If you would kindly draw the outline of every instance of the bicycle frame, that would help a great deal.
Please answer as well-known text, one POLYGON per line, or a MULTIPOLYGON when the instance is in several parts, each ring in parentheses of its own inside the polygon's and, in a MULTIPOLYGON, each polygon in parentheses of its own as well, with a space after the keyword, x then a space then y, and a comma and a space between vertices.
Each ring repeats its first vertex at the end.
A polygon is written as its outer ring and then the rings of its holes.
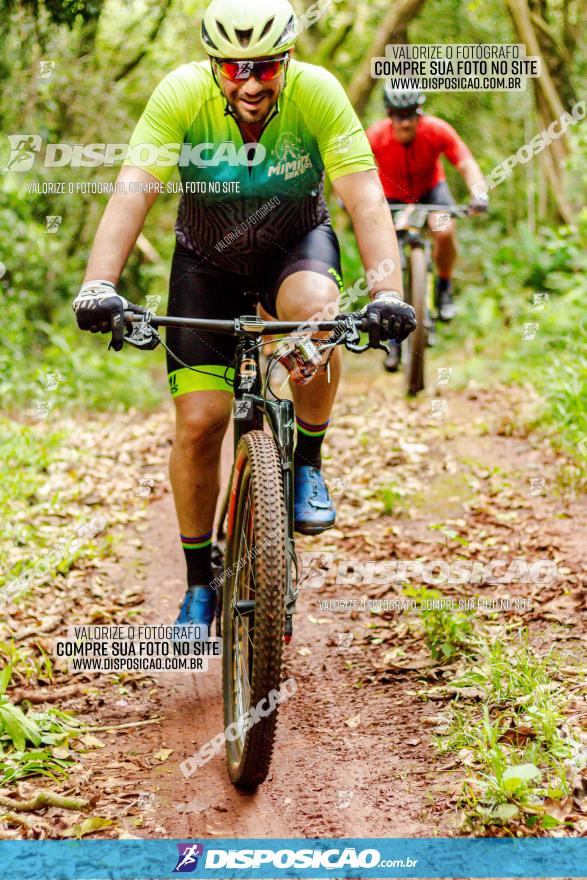
POLYGON ((461 217, 470 216, 469 206, 465 205, 446 205, 411 203, 406 204, 400 203, 395 204, 391 203, 389 207, 391 212, 394 216, 394 222, 402 259, 402 271, 406 269, 406 254, 408 249, 417 247, 425 249, 427 267, 430 272, 431 266, 431 246, 430 239, 426 234, 428 218, 430 214, 446 215, 452 217, 461 217))
POLYGON ((407 204, 396 203, 389 205, 394 220, 400 253, 400 262, 406 297, 415 310, 418 326, 414 334, 402 344, 404 367, 408 396, 414 396, 425 388, 425 350, 433 338, 436 317, 430 236, 426 235, 429 215, 449 217, 466 215, 470 212, 466 206, 447 206, 411 203, 407 204))

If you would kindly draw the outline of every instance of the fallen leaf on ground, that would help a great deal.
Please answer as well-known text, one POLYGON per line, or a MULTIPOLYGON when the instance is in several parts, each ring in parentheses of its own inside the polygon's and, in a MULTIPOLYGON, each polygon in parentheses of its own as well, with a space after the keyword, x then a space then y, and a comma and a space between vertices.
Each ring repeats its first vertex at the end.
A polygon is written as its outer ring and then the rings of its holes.
POLYGON ((65 830, 62 834, 63 837, 73 837, 80 838, 88 834, 101 830, 114 824, 113 820, 101 817, 88 817, 81 822, 76 824, 65 830))
POLYGON ((84 745, 88 748, 104 748, 106 744, 92 734, 83 734, 79 738, 84 745))
POLYGON ((153 755, 153 758, 162 763, 166 761, 170 756, 173 752, 173 750, 164 748, 161 749, 153 755))

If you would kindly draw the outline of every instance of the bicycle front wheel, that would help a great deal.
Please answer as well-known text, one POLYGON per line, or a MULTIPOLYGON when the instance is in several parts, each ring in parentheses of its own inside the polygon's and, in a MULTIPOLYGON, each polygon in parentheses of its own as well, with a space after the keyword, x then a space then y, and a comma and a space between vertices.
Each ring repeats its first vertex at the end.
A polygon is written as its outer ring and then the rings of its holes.
POLYGON ((279 691, 281 682, 286 590, 286 517, 281 466, 275 440, 262 431, 254 430, 242 436, 237 448, 228 513, 226 566, 223 599, 223 692, 228 772, 234 784, 245 789, 254 789, 266 779, 270 765, 277 720, 277 707, 270 693, 279 691))
POLYGON ((427 342, 426 319, 427 276, 426 255, 423 247, 412 247, 410 251, 408 269, 407 297, 415 312, 417 323, 417 327, 407 339, 406 344, 405 375, 408 395, 414 396, 425 388, 425 351, 427 342))

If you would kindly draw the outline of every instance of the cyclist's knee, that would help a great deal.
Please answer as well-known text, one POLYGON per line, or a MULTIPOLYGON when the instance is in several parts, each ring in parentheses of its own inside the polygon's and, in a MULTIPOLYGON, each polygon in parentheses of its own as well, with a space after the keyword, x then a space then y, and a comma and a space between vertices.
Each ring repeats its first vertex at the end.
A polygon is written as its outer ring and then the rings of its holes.
POLYGON ((202 454, 207 449, 212 450, 217 449, 220 445, 230 417, 232 402, 232 397, 222 392, 195 392, 175 398, 176 412, 176 442, 184 449, 195 448, 202 454))
POLYGON ((436 226, 432 226, 430 231, 432 236, 439 244, 450 241, 454 241, 456 237, 456 223, 452 219, 445 225, 439 222, 436 226))
POLYGON ((316 272, 308 271, 301 271, 288 276, 281 284, 276 301, 278 316, 279 320, 292 321, 306 321, 312 318, 319 320, 331 320, 340 312, 339 304, 340 292, 337 284, 334 280, 316 272))

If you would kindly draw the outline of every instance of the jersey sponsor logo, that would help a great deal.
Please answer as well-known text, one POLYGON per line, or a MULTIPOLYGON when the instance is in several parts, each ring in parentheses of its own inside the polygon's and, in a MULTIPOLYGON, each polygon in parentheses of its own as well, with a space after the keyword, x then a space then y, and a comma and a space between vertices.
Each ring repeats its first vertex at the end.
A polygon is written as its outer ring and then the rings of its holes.
POLYGON ((274 164, 270 165, 268 171, 268 177, 275 176, 283 176, 287 180, 297 177, 305 173, 312 165, 311 157, 304 148, 300 138, 292 133, 285 133, 278 140, 272 152, 274 164))

